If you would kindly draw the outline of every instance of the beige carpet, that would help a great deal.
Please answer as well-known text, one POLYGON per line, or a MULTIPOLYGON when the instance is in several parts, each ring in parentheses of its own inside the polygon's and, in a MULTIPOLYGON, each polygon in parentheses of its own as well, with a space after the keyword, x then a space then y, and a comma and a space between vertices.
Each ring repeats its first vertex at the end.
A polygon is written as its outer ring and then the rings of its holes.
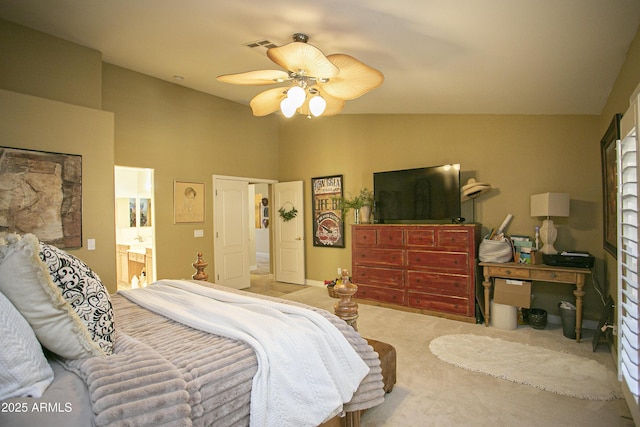
MULTIPOLYGON (((462 369, 444 362, 429 351, 429 344, 434 338, 451 334, 472 334, 497 338, 567 353, 599 362, 614 373, 615 367, 607 346, 601 345, 594 354, 591 342, 593 331, 584 330, 581 344, 564 338, 561 325, 549 324, 546 330, 537 330, 523 325, 511 331, 368 305, 360 304, 358 328, 363 336, 393 344, 397 352, 397 384, 391 393, 387 394, 384 403, 365 412, 362 417, 362 427, 460 426, 634 426, 624 400, 595 401, 563 396, 529 386, 462 369)), ((284 298, 331 310, 337 300, 329 297, 325 288, 314 287, 287 294, 284 298)), ((616 392, 620 392, 618 383, 616 392)))

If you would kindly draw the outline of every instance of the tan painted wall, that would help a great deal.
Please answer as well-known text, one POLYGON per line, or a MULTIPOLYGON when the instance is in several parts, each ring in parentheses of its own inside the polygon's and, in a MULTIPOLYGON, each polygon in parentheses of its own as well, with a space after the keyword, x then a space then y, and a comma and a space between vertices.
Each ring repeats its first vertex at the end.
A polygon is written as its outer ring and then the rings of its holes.
POLYGON ((113 166, 113 114, 106 112, 7 91, 0 89, 0 139, 4 146, 82 155, 83 191, 83 208, 82 225, 83 249, 69 249, 68 252, 83 260, 96 272, 111 292, 115 291, 116 276, 115 271, 115 232, 113 166), (86 250, 86 243, 89 238, 96 239, 96 250, 90 251, 86 250))
MULTIPOLYGON (((556 248, 587 250, 601 258, 601 200, 600 155, 598 139, 598 116, 401 115, 344 115, 318 120, 297 119, 282 126, 280 148, 281 171, 281 180, 303 178, 310 194, 310 177, 343 174, 346 193, 357 193, 362 186, 372 188, 372 172, 460 162, 463 182, 470 177, 490 183, 494 189, 475 201, 475 219, 486 228, 498 227, 509 212, 515 216, 508 230, 512 234, 532 235, 540 220, 529 216, 530 195, 545 192, 568 192, 571 196, 571 217, 555 220, 559 231, 556 248)), ((336 267, 351 268, 351 252, 349 247, 342 249, 312 247, 311 199, 306 197, 307 277, 317 280, 329 279, 336 275, 336 267)), ((560 298, 571 297, 571 286, 536 285, 536 305, 552 312, 560 298)), ((471 220, 471 201, 463 204, 463 215, 471 220)), ((593 318, 594 304, 588 303, 584 313, 593 318)), ((347 247, 351 244, 351 228, 347 226, 347 247)), ((590 286, 588 298, 597 297, 590 286)), ((352 222, 351 213, 346 220, 352 222)))
POLYGON ((158 278, 190 278, 195 271, 191 266, 198 251, 209 264, 206 270, 212 281, 214 273, 213 238, 212 175, 222 175, 268 179, 276 179, 278 172, 278 135, 277 122, 274 117, 254 118, 247 107, 105 63, 103 71, 103 109, 115 112, 115 164, 119 166, 154 168, 155 188, 156 265, 158 278), (204 224, 174 224, 173 211, 173 184, 175 180, 204 182, 206 189, 206 218, 204 224), (204 229, 204 238, 194 238, 195 229, 204 229))
POLYGON ((97 109, 101 109, 101 96, 102 80, 101 76, 102 56, 101 52, 78 45, 4 20, 0 20, 0 82, 0 87, 18 92, 68 103, 97 109))

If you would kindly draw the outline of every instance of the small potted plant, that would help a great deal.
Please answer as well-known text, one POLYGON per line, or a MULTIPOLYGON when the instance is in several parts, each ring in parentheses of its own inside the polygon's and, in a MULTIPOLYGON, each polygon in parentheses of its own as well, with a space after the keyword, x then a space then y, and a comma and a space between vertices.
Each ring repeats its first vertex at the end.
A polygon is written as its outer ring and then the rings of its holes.
POLYGON ((366 187, 364 187, 357 196, 351 198, 339 197, 334 198, 338 203, 339 208, 342 210, 343 216, 348 210, 353 209, 355 216, 355 223, 357 224, 361 223, 366 224, 370 224, 372 209, 374 202, 374 197, 373 192, 366 187))

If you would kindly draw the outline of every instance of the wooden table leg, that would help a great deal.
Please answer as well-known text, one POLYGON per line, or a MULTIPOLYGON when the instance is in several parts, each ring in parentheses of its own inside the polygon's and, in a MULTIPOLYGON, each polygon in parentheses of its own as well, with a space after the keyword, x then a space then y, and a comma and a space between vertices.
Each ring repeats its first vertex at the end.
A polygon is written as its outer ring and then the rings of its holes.
POLYGON ((352 412, 346 412, 346 414, 344 418, 344 426, 347 427, 360 427, 361 423, 361 411, 354 411, 352 412))
POLYGON ((483 283, 484 291, 485 313, 485 326, 489 327, 490 319, 490 297, 491 279, 489 275, 489 268, 484 266, 483 271, 484 279, 483 283))
POLYGON ((575 328, 576 336, 576 342, 580 343, 581 335, 582 316, 583 308, 583 297, 585 294, 584 289, 584 283, 585 279, 584 274, 577 274, 576 290, 573 292, 576 298, 576 324, 575 328))

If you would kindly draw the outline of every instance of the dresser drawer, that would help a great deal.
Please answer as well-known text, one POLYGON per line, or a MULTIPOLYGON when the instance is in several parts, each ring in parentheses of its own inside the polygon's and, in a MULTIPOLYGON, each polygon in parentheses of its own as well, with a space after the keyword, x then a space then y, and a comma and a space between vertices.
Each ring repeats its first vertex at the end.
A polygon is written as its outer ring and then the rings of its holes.
POLYGON ((411 291, 418 291, 450 296, 463 297, 470 295, 470 277, 466 275, 459 275, 408 270, 407 272, 406 287, 411 291))
POLYGON ((409 229, 406 231, 407 239, 407 246, 416 246, 428 248, 432 248, 435 247, 436 241, 436 233, 435 229, 409 229))
POLYGON ((360 246, 371 246, 376 245, 376 238, 377 234, 376 229, 359 227, 353 227, 353 243, 360 246))
POLYGON ((403 250, 399 249, 387 249, 365 248, 358 248, 353 251, 352 258, 355 265, 386 266, 397 266, 399 267, 403 265, 403 250))
POLYGON ((557 281, 563 283, 575 283, 577 279, 576 277, 576 273, 570 272, 561 272, 545 270, 532 270, 530 277, 533 280, 553 282, 557 281))
POLYGON ((470 243, 470 238, 469 233, 465 230, 459 230, 445 229, 443 230, 438 230, 437 247, 442 249, 449 250, 456 250, 467 251, 469 247, 470 243))
POLYGON ((423 251, 411 250, 407 252, 407 264, 410 269, 420 268, 424 268, 466 273, 470 270, 469 263, 469 259, 467 253, 446 252, 432 251, 423 251))
POLYGON ((409 291, 408 294, 408 306, 414 308, 437 311, 442 312, 466 316, 470 316, 469 300, 466 298, 459 298, 440 295, 420 293, 409 291))
POLYGON ((401 269, 379 268, 375 267, 360 266, 356 266, 352 274, 352 282, 359 286, 362 284, 388 287, 401 288, 404 286, 404 271, 401 269))
POLYGON ((401 228, 390 227, 392 228, 383 228, 378 230, 377 239, 377 244, 387 246, 404 246, 404 234, 401 228))
POLYGON ((373 300, 393 304, 402 305, 406 305, 405 300, 405 291, 397 289, 364 285, 359 285, 358 290, 354 296, 357 299, 373 300))
POLYGON ((524 269, 504 267, 497 267, 491 266, 493 267, 489 267, 490 275, 494 277, 511 278, 526 279, 530 279, 530 272, 528 269, 524 269))

